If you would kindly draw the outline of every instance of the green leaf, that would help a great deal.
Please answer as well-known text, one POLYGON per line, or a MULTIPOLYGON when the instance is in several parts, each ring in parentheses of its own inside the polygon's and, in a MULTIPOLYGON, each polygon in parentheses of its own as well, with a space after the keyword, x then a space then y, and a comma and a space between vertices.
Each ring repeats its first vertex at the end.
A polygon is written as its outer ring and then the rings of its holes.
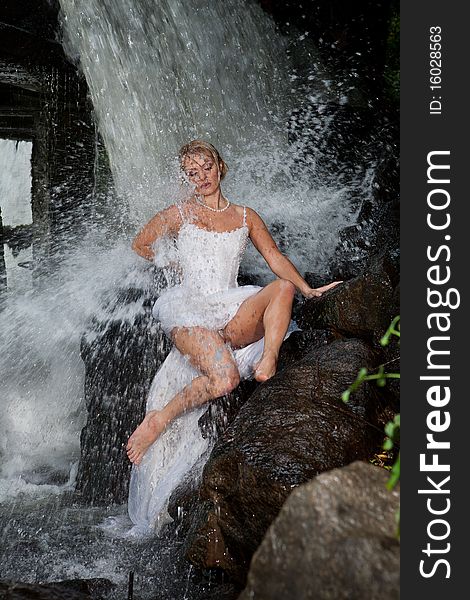
POLYGON ((400 454, 399 452, 397 459, 392 468, 391 473, 389 479, 387 483, 387 487, 390 491, 391 490, 395 487, 398 482, 400 478, 400 454))

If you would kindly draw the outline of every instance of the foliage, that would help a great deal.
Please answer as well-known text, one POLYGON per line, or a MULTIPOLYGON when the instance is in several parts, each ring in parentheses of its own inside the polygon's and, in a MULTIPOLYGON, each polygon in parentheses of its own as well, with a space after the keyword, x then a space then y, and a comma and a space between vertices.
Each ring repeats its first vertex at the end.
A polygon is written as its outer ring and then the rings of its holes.
MULTIPOLYGON (((394 446, 399 444, 400 432, 400 414, 396 414, 393 420, 388 422, 385 427, 386 438, 383 445, 384 450, 391 450, 394 446)), ((391 474, 387 486, 390 490, 394 488, 400 477, 400 452, 399 452, 396 460, 391 470, 391 474)))
MULTIPOLYGON (((400 373, 388 372, 385 371, 385 365, 380 365, 375 373, 369 373, 366 368, 361 368, 356 379, 342 395, 342 401, 348 402, 351 394, 365 381, 375 380, 378 386, 382 387, 386 385, 386 379, 400 379, 400 373)), ((400 429, 400 414, 396 414, 393 420, 386 424, 385 429, 386 438, 383 445, 383 449, 389 451, 399 445, 400 429)), ((387 346, 390 342, 392 336, 400 337, 400 330, 399 326, 400 316, 396 316, 393 320, 380 342, 382 346, 387 346)), ((387 483, 388 489, 392 490, 400 479, 400 453, 399 451, 397 457, 391 469, 389 479, 387 483)))

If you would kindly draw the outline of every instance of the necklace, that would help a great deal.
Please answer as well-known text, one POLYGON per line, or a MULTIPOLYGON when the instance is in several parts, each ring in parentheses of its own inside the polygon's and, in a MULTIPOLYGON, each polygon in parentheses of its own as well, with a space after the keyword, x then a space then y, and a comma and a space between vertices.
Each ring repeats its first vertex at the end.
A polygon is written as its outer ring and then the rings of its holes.
POLYGON ((213 208, 207 205, 203 202, 198 194, 195 194, 195 198, 196 200, 200 205, 213 212, 222 212, 228 209, 231 204, 229 200, 225 199, 227 203, 223 208, 219 209, 213 208))

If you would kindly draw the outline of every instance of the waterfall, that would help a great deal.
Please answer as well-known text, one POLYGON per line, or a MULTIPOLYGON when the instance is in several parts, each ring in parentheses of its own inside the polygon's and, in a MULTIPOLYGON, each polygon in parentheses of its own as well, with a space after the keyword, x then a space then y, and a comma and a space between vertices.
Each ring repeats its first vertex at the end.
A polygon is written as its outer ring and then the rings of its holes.
MULTIPOLYGON (((158 210, 171 203, 181 195, 176 158, 179 147, 190 139, 201 138, 209 140, 219 148, 230 169, 223 189, 232 201, 251 205, 286 242, 284 247, 301 269, 318 270, 332 252, 337 240, 337 231, 348 219, 350 210, 345 189, 325 187, 316 179, 315 164, 311 161, 298 165, 302 149, 288 142, 286 123, 291 110, 298 103, 286 51, 287 42, 276 29, 270 17, 252 0, 227 0, 223 2, 152 0, 61 0, 64 26, 64 43, 70 57, 79 61, 88 83, 100 130, 108 152, 116 186, 129 222, 138 228, 158 210)), ((250 254, 249 270, 266 274, 266 269, 250 254)))
POLYGON ((282 93, 280 74, 282 67, 283 41, 259 6, 250 1, 228 0, 222 3, 197 0, 184 2, 143 0, 61 0, 65 27, 65 45, 71 56, 78 55, 90 89, 99 124, 110 158, 119 192, 135 205, 142 202, 158 208, 172 197, 155 198, 155 190, 164 191, 167 176, 174 176, 172 161, 181 145, 190 139, 199 138, 210 139, 225 150, 242 148, 260 139, 267 143, 274 133, 268 122, 276 119, 282 93))

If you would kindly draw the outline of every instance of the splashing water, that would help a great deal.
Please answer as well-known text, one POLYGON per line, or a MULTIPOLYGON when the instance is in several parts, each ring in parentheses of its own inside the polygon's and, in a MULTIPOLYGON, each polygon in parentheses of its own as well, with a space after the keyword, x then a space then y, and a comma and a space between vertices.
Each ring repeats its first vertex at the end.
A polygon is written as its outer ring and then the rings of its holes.
MULTIPOLYGON (((317 181, 314 164, 305 162, 298 168, 302 150, 299 145, 288 143, 285 123, 291 108, 298 100, 291 89, 285 39, 277 32, 269 17, 251 1, 228 0, 223 3, 154 1, 60 0, 64 15, 66 46, 70 55, 79 56, 92 96, 101 132, 104 138, 118 192, 128 208, 129 220, 138 227, 158 210, 171 203, 183 193, 174 185, 179 179, 175 157, 180 146, 192 138, 203 137, 218 146, 230 169, 224 188, 232 201, 253 206, 273 228, 286 227, 287 250, 301 269, 317 269, 331 255, 337 240, 337 231, 349 218, 350 208, 346 189, 328 188, 317 181)), ((248 267, 252 271, 264 270, 251 256, 248 267)))
MULTIPOLYGON (((80 431, 84 424, 84 367, 80 357, 80 341, 90 314, 107 321, 111 317, 104 310, 101 300, 104 292, 130 285, 148 286, 148 282, 142 280, 142 272, 134 267, 136 260, 126 246, 117 245, 106 252, 99 248, 88 239, 88 248, 66 259, 50 284, 39 291, 35 290, 9 300, 0 315, 0 346, 8 351, 0 354, 0 391, 2 398, 0 426, 1 476, 11 479, 20 477, 34 483, 67 482, 72 464, 78 457, 80 431), (100 260, 95 262, 99 252, 100 260)), ((122 314, 113 316, 131 320, 142 307, 127 305, 122 308, 122 314)))

